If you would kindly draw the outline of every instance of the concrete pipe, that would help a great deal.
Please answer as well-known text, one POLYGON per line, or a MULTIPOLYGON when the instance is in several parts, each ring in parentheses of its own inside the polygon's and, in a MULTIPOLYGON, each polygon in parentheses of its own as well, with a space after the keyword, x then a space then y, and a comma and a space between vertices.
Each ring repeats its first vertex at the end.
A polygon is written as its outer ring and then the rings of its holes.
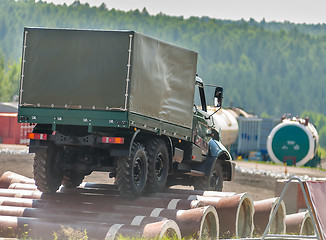
MULTIPOLYGON (((279 200, 278 196, 277 198, 272 198, 258 201, 254 201, 254 206, 255 212, 254 217, 255 233, 259 234, 263 234, 268 223, 277 204, 279 200)), ((268 232, 272 234, 285 234, 286 226, 284 220, 284 219, 286 215, 286 210, 284 202, 282 201, 274 218, 273 221, 270 226, 270 229, 268 229, 268 232)))
POLYGON ((0 206, 0 215, 3 216, 9 216, 22 217, 26 208, 24 207, 8 206, 0 206))
MULTIPOLYGON (((129 224, 137 222, 141 223, 158 221, 157 217, 162 217, 175 220, 180 227, 183 238, 196 235, 199 239, 203 238, 216 239, 218 236, 219 227, 218 218, 215 208, 210 206, 186 210, 175 210, 159 208, 137 207, 132 206, 114 205, 108 204, 106 207, 102 205, 98 208, 93 208, 99 204, 84 204, 84 206, 80 204, 71 204, 67 202, 48 202, 48 204, 43 204, 44 208, 32 208, 0 206, 0 215, 32 218, 52 220, 59 219, 64 222, 85 221, 105 223, 116 223, 114 222, 129 224), (68 203, 68 207, 64 206, 68 203)), ((38 202, 45 202, 42 200, 35 200, 38 202)))
POLYGON ((179 227, 181 232, 182 237, 189 237, 191 236, 197 239, 217 239, 219 236, 219 221, 217 213, 213 206, 208 206, 204 207, 187 210, 178 210, 176 213, 171 210, 165 209, 156 209, 152 211, 151 216, 159 216, 164 217, 175 220, 179 227))
POLYGON ((229 197, 237 194, 234 192, 228 192, 212 191, 196 190, 178 189, 172 188, 168 188, 163 191, 166 193, 173 193, 177 194, 194 195, 207 196, 218 197, 229 197))
POLYGON ((137 236, 146 238, 161 238, 164 236, 176 236, 179 240, 181 237, 180 230, 177 224, 172 220, 165 220, 158 222, 151 222, 140 225, 134 224, 136 225, 120 224, 116 223, 112 224, 100 224, 92 222, 73 222, 52 221, 47 219, 21 218, 4 216, 0 216, 0 237, 4 237, 6 238, 11 237, 41 239, 47 239, 54 234, 60 239, 78 235, 81 238, 84 238, 86 234, 88 239, 115 239, 120 236, 136 237, 137 236))
POLYGON ((14 173, 9 171, 8 171, 4 173, 3 174, 0 179, 0 188, 7 188, 13 183, 22 183, 35 184, 35 182, 33 179, 29 178, 26 177, 19 174, 14 173))
POLYGON ((69 188, 62 186, 60 186, 59 190, 56 192, 71 194, 96 194, 114 196, 120 196, 120 192, 118 190, 112 189, 105 189, 87 188, 79 188, 81 187, 73 188, 69 188))
POLYGON ((233 238, 231 237, 242 238, 251 237, 253 232, 253 219, 254 209, 252 197, 247 193, 243 193, 241 194, 237 194, 233 196, 227 197, 212 197, 198 196, 198 200, 208 205, 214 206, 217 212, 218 216, 224 220, 221 220, 219 225, 220 229, 219 234, 220 238, 233 238))
POLYGON ((180 230, 177 224, 172 220, 166 220, 158 222, 150 223, 143 226, 135 226, 120 224, 116 224, 112 226, 109 230, 106 235, 105 240, 111 240, 116 239, 120 236, 133 237, 141 237, 147 239, 161 239, 164 237, 176 239, 181 239, 181 235, 180 230))
POLYGON ((286 230, 287 234, 304 235, 315 235, 315 231, 312 220, 310 214, 306 211, 307 212, 302 212, 288 215, 287 214, 285 218, 286 230))
MULTIPOLYGON (((58 214, 67 214, 67 216, 73 216, 77 214, 80 216, 80 211, 87 212, 83 214, 83 221, 87 216, 89 220, 98 219, 95 221, 106 221, 111 218, 118 219, 114 216, 125 215, 141 215, 155 217, 164 217, 170 219, 175 220, 180 227, 182 236, 191 236, 195 234, 199 236, 204 235, 208 235, 214 238, 218 235, 218 219, 216 211, 214 207, 210 206, 185 210, 177 210, 161 208, 155 208, 135 206, 116 205, 106 204, 108 205, 99 204, 95 201, 91 204, 75 204, 75 203, 51 201, 45 204, 43 202, 40 207, 44 207, 47 211, 40 212, 39 209, 26 209, 24 215, 30 217, 44 217, 52 215, 51 218, 58 214), (55 211, 55 214, 51 213, 55 211), (73 210, 77 213, 72 212, 73 210)), ((38 206, 34 203, 34 207, 38 206)))
POLYGON ((18 226, 17 228, 18 222, 17 217, 5 216, 0 215, 0 238, 16 238, 17 236, 17 232, 18 226))
MULTIPOLYGON (((112 224, 88 222, 66 222, 59 220, 38 219, 34 218, 20 217, 0 216, 0 237, 6 238, 11 237, 21 238, 28 239, 46 239, 53 238, 54 232, 58 239, 69 239, 73 236, 75 237, 79 236, 80 239, 84 239, 86 234, 88 239, 104 239, 109 229, 117 223, 112 224)), ((147 223, 143 226, 138 226, 139 229, 143 230, 144 226, 149 223, 147 223)))
POLYGON ((10 189, 26 190, 37 190, 37 186, 35 184, 21 183, 13 183, 7 188, 10 189))
POLYGON ((160 221, 164 219, 163 217, 153 217, 141 215, 131 215, 127 213, 115 213, 105 212, 101 213, 97 212, 87 212, 81 211, 77 209, 73 211, 69 211, 57 209, 55 212, 55 209, 50 210, 44 209, 29 209, 24 210, 23 217, 32 217, 32 218, 52 220, 60 219, 60 221, 67 222, 95 222, 103 224, 103 223, 110 224, 118 223, 122 224, 137 225, 141 225, 149 223, 154 222, 160 221))
POLYGON ((147 197, 140 197, 136 199, 126 199, 122 197, 118 196, 99 195, 85 194, 69 194, 58 193, 54 194, 42 194, 42 199, 49 201, 68 201, 77 203, 80 202, 91 202, 91 203, 95 202, 98 204, 106 205, 109 202, 114 205, 129 205, 138 206, 159 207, 171 209, 188 209, 205 206, 204 204, 197 200, 173 199, 166 199, 147 197))
POLYGON ((0 189, 0 197, 6 197, 23 198, 36 199, 40 199, 42 195, 42 192, 33 190, 28 190, 10 189, 0 189))
POLYGON ((26 207, 33 207, 33 204, 35 200, 31 199, 20 198, 4 197, 0 197, 0 206, 9 206, 26 207))
MULTIPOLYGON (((66 202, 61 202, 51 201, 41 206, 45 209, 26 209, 23 216, 29 217, 46 218, 59 218, 67 220, 70 219, 77 220, 77 219, 85 221, 95 219, 94 221, 106 222, 109 219, 113 219, 117 221, 122 214, 124 218, 128 217, 132 217, 136 215, 155 217, 164 217, 170 219, 175 220, 180 227, 182 236, 191 236, 195 234, 199 236, 208 235, 214 238, 218 235, 219 226, 218 223, 218 219, 216 211, 214 207, 210 206, 186 210, 177 210, 162 208, 152 208, 148 207, 117 205, 107 204, 105 205, 96 203, 96 201, 92 202, 92 204, 77 204, 66 202)), ((34 207, 38 206, 34 203, 34 207)))

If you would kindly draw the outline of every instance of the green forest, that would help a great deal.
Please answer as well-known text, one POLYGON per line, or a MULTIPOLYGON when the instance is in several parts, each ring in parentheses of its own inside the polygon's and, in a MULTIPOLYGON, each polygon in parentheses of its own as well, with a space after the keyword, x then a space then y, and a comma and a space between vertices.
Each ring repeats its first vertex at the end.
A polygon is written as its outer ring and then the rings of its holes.
POLYGON ((18 93, 23 33, 24 26, 32 27, 98 29, 111 30, 134 30, 157 38, 199 52, 199 58, 197 71, 206 83, 219 85, 224 87, 224 107, 234 106, 242 108, 246 111, 261 116, 267 116, 279 118, 285 113, 291 113, 295 115, 309 115, 319 131, 324 134, 326 140, 326 122, 317 120, 326 117, 326 100, 324 92, 326 88, 326 24, 313 25, 309 24, 296 24, 289 22, 267 22, 263 20, 258 22, 253 19, 236 21, 214 19, 207 17, 194 17, 188 18, 168 16, 164 14, 150 15, 146 9, 125 12, 113 9, 103 4, 97 8, 76 1, 70 5, 56 5, 34 0, 0 0, 0 101, 12 101, 18 93))

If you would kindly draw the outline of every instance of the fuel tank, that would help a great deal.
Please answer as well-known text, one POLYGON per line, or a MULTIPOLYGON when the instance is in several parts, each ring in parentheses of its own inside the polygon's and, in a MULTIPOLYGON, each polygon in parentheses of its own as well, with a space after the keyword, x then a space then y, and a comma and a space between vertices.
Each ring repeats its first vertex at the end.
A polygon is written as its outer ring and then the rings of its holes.
POLYGON ((286 163, 289 165, 301 166, 305 164, 309 161, 315 156, 317 149, 319 137, 317 131, 314 126, 310 123, 308 119, 293 117, 283 119, 281 123, 274 127, 270 133, 267 140, 267 148, 269 156, 274 163, 282 164, 286 163))

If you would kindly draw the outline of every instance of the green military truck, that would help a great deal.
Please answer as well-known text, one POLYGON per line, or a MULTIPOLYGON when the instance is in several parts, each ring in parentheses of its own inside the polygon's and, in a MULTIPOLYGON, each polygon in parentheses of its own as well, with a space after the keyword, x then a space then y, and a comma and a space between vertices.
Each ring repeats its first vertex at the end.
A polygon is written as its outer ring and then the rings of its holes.
MULTIPOLYGON (((61 29, 24 28, 24 34, 18 117, 18 121, 35 125, 33 132, 29 134, 30 141, 29 152, 35 153, 34 166, 34 177, 38 189, 44 192, 55 192, 61 184, 67 187, 77 187, 85 177, 95 171, 110 172, 109 177, 114 177, 120 193, 124 195, 136 196, 145 191, 150 192, 162 190, 167 184, 185 184, 192 185, 197 189, 207 189, 222 190, 224 180, 231 180, 234 166, 229 153, 219 141, 219 135, 212 124, 211 117, 207 112, 203 81, 196 75, 197 53, 132 31, 105 31, 61 29), (201 108, 194 105, 195 88, 199 89, 201 108)), ((220 86, 215 88, 215 98, 217 105, 221 106, 223 90, 220 86)))

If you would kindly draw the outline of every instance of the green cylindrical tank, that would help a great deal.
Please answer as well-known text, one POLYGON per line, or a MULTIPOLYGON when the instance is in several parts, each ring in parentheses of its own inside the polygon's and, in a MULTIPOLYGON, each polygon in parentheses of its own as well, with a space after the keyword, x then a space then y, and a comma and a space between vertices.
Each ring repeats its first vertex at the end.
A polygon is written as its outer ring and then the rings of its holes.
POLYGON ((290 118, 288 119, 284 119, 281 123, 274 127, 268 137, 267 142, 267 148, 269 156, 275 163, 299 166, 301 166, 305 164, 313 158, 316 153, 318 144, 318 134, 314 126, 307 119, 297 118, 290 118))

